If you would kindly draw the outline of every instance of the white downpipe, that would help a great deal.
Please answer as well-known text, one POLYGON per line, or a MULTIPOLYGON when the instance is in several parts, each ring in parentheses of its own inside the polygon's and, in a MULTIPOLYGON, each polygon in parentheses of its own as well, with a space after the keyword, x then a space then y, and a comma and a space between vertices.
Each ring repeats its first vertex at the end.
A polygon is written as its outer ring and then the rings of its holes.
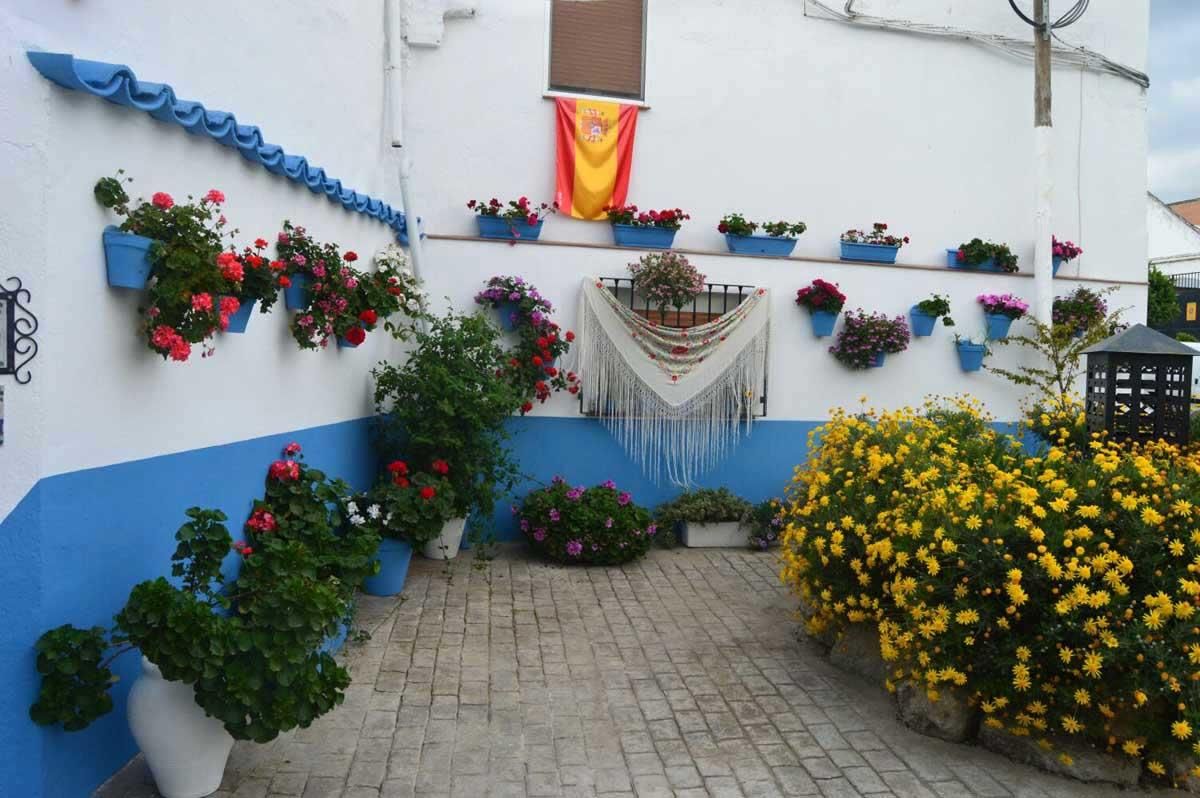
POLYGON ((1036 188, 1034 238, 1034 274, 1035 280, 1034 317, 1045 325, 1052 322, 1053 284, 1052 259, 1052 205, 1053 197, 1052 142, 1053 127, 1047 126, 1035 126, 1034 131, 1035 157, 1035 184, 1036 188))
POLYGON ((411 186, 412 160, 403 140, 403 60, 405 48, 402 31, 403 0, 385 0, 385 34, 387 49, 386 77, 390 146, 397 150, 400 157, 398 174, 413 272, 419 278, 423 277, 423 252, 411 186))

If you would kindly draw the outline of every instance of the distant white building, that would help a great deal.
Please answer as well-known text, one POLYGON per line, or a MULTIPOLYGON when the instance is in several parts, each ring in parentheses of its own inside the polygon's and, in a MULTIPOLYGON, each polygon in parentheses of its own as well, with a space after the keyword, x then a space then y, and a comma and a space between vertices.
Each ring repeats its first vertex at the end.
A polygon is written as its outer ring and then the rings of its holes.
POLYGON ((1168 276, 1200 271, 1200 230, 1152 193, 1147 193, 1147 238, 1149 263, 1168 276))

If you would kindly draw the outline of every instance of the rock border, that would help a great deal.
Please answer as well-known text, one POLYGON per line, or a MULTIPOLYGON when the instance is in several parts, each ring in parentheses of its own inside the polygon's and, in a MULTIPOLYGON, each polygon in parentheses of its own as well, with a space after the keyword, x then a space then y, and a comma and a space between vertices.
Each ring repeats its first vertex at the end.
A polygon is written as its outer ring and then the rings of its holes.
MULTIPOLYGON (((1054 747, 1047 751, 1032 738, 1016 736, 981 723, 982 713, 978 707, 972 706, 963 691, 944 685, 938 687, 938 701, 931 701, 924 686, 914 681, 903 681, 897 685, 892 697, 900 720, 906 727, 920 734, 955 743, 973 743, 1021 763, 1083 783, 1106 783, 1125 788, 1138 786, 1143 775, 1140 763, 1130 758, 1106 753, 1070 737, 1051 737, 1054 747), (1072 765, 1064 764, 1060 759, 1061 754, 1069 755, 1072 765)), ((879 649, 877 632, 870 624, 860 623, 818 637, 810 634, 801 623, 796 633, 800 639, 817 643, 824 651, 828 660, 839 669, 883 687, 890 669, 879 649)), ((1200 794, 1200 780, 1189 776, 1186 768, 1194 763, 1175 763, 1177 788, 1200 794)), ((1162 786, 1158 781, 1146 786, 1162 786)))

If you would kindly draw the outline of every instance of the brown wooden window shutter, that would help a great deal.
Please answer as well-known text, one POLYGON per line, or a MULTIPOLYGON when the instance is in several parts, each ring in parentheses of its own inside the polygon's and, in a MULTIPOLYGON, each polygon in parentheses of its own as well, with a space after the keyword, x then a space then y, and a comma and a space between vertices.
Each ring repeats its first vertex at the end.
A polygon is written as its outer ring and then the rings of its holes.
POLYGON ((552 0, 549 86, 551 90, 643 99, 644 20, 645 0, 552 0))

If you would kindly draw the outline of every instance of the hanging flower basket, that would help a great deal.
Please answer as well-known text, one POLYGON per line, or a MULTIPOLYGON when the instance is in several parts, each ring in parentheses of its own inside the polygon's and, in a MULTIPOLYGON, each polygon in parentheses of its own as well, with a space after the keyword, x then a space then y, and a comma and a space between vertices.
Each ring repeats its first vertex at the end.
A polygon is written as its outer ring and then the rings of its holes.
POLYGON ((840 362, 852 369, 882 368, 887 353, 895 354, 907 349, 911 336, 907 320, 901 316, 891 318, 881 313, 858 309, 846 313, 843 327, 829 352, 840 362))
POLYGON ((820 338, 832 335, 839 314, 844 305, 846 298, 837 285, 817 277, 810 285, 797 290, 796 304, 809 310, 811 323, 814 336, 820 338))
MULTIPOLYGON (((244 333, 255 308, 257 300, 253 299, 241 300, 237 311, 227 316, 228 324, 224 331, 230 333, 244 333)), ((220 299, 224 300, 225 296, 220 299)))
POLYGON ((986 345, 978 344, 968 341, 957 341, 956 346, 961 368, 965 372, 972 372, 981 370, 983 361, 987 351, 986 345))
POLYGON ((977 301, 983 306, 987 328, 987 340, 1005 340, 1008 335, 1012 322, 1024 316, 1028 311, 1028 304, 1011 294, 999 295, 984 294, 977 297, 977 301))
POLYGON ((939 319, 941 319, 946 327, 952 327, 956 324, 949 314, 951 309, 948 297, 934 294, 910 308, 910 322, 913 335, 919 337, 927 337, 931 335, 939 319))
POLYGON ((118 227, 110 225, 105 228, 102 237, 105 254, 108 283, 110 287, 137 289, 144 289, 150 273, 151 265, 148 252, 155 241, 147 237, 120 231, 118 227))
POLYGON ((1062 264, 1073 260, 1082 254, 1082 248, 1069 241, 1059 241, 1056 236, 1052 236, 1052 263, 1053 275, 1056 276, 1062 264))
POLYGON ((283 289, 285 306, 289 310, 302 310, 308 305, 308 295, 311 283, 311 278, 307 273, 297 272, 290 277, 290 284, 283 289))

